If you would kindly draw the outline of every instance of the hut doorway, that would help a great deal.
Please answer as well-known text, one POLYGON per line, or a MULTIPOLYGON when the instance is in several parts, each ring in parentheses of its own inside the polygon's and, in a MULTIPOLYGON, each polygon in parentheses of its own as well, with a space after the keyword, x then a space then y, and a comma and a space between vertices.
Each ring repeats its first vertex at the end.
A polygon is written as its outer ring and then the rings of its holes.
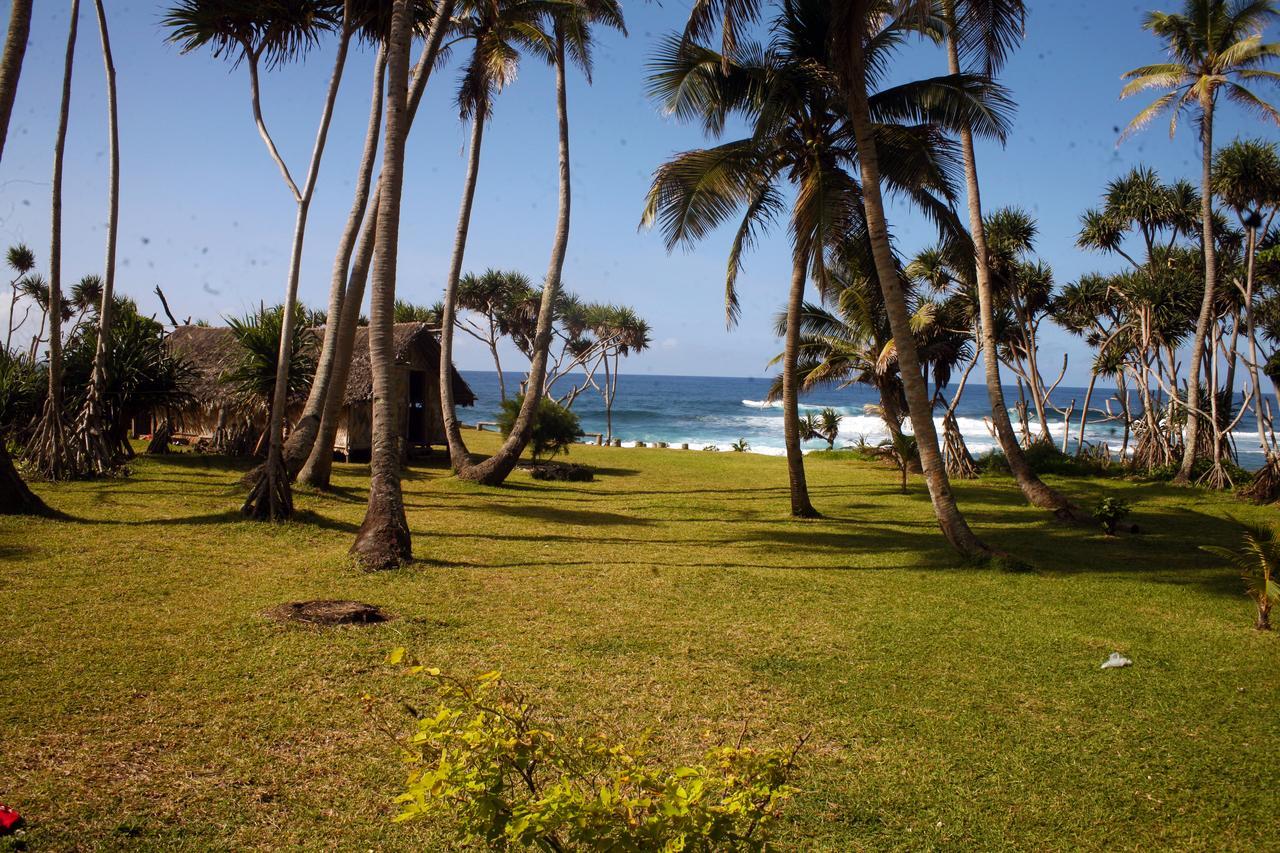
POLYGON ((429 443, 427 411, 428 379, 426 371, 413 370, 409 371, 409 404, 408 409, 407 440, 410 445, 425 445, 429 443))

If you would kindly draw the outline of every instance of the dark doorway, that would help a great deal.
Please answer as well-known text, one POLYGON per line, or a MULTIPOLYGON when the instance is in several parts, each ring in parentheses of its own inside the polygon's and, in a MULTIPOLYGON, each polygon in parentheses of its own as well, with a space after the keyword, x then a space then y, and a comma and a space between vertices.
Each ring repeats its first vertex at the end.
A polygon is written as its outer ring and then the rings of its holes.
POLYGON ((411 445, 423 445, 428 443, 427 418, 427 401, 428 383, 427 372, 414 370, 409 372, 409 396, 407 442, 411 445))

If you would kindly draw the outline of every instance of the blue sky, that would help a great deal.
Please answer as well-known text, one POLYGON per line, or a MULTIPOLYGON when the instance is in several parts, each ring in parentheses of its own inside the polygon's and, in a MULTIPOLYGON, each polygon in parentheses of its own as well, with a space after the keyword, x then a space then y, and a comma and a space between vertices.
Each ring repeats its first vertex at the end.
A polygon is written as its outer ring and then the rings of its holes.
MULTIPOLYGON (((166 43, 159 23, 164 4, 109 3, 121 107, 122 181, 119 287, 149 311, 160 310, 151 288, 160 283, 178 315, 213 320, 283 298, 295 205, 253 128, 246 72, 202 54, 182 55, 166 43)), ((789 281, 785 227, 776 228, 749 259, 739 287, 744 313, 737 329, 723 328, 723 275, 730 228, 687 252, 667 253, 658 234, 636 230, 651 172, 669 154, 703 143, 699 133, 664 116, 645 96, 645 64, 659 38, 682 25, 688 1, 627 5, 630 37, 601 33, 593 85, 573 74, 569 92, 573 177, 573 224, 563 280, 586 299, 628 302, 652 323, 655 345, 624 368, 637 373, 758 376, 780 347, 770 328, 789 281)), ((1026 40, 1002 77, 1019 102, 1015 130, 1006 147, 980 143, 978 154, 986 208, 1021 205, 1040 220, 1039 252, 1063 283, 1089 271, 1117 269, 1117 261, 1074 248, 1079 214, 1098 200, 1106 181, 1142 162, 1168 178, 1199 178, 1197 141, 1190 124, 1172 141, 1160 125, 1116 148, 1117 134, 1145 101, 1117 101, 1123 71, 1161 58, 1158 43, 1140 28, 1148 3, 1083 0, 1033 4, 1026 40)), ((547 68, 529 60, 514 85, 500 96, 486 142, 465 268, 512 267, 538 280, 546 269, 556 205, 556 142, 552 78, 547 68)), ((464 168, 466 133, 452 104, 457 72, 452 66, 435 75, 409 141, 400 254, 400 294, 414 302, 431 303, 441 296, 464 168)), ((50 170, 69 3, 41 3, 37 9, 0 175, 0 242, 26 241, 47 269, 50 170)), ((83 5, 77 52, 66 167, 63 265, 67 282, 101 271, 105 236, 106 145, 104 79, 92 4, 83 5)), ((301 298, 323 306, 336 239, 346 219, 367 116, 373 53, 359 49, 349 59, 307 232, 301 298)), ((330 42, 299 64, 263 76, 265 117, 298 180, 305 169, 334 52, 330 42)), ((1041 363, 1058 365, 1064 350, 1072 353, 1067 382, 1082 385, 1088 374, 1085 349, 1056 329, 1046 333, 1041 363)), ((930 226, 904 208, 895 208, 892 224, 899 248, 908 253, 933 242, 930 226)), ((1240 135, 1276 138, 1276 130, 1228 105, 1219 112, 1218 140, 1240 135)), ((895 78, 945 73, 943 53, 922 46, 903 54, 895 78)), ((457 358, 463 368, 488 368, 488 353, 464 339, 457 358)))

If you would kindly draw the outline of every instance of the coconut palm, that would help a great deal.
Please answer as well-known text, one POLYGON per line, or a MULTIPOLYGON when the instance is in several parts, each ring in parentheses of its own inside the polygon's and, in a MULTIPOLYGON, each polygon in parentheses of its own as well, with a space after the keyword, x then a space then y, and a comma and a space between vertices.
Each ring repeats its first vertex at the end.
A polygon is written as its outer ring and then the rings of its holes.
MULTIPOLYGON (((283 307, 278 305, 239 317, 225 318, 238 347, 237 359, 219 379, 231 389, 240 406, 251 415, 266 414, 267 423, 271 422, 272 410, 281 396, 287 401, 305 392, 310 382, 315 365, 309 341, 310 334, 301 319, 301 310, 295 305, 295 320, 290 325, 284 356, 289 362, 287 371, 280 371, 276 360, 282 356, 279 344, 285 327, 283 307), (288 384, 282 395, 276 394, 276 384, 283 373, 288 384)), ((262 438, 270 440, 265 431, 262 438)))
POLYGON ((1273 604, 1280 603, 1280 545, 1273 529, 1265 525, 1244 525, 1241 548, 1235 551, 1218 546, 1202 545, 1201 549, 1231 563, 1242 572, 1248 593, 1257 605, 1256 630, 1271 630, 1270 613, 1273 604))
POLYGON ((621 7, 616 0, 566 0, 551 5, 548 15, 552 36, 552 63, 554 71, 558 130, 558 212, 550 260, 543 284, 526 390, 520 412, 503 444, 488 460, 456 470, 460 478, 490 485, 500 484, 513 469, 529 440, 542 394, 563 267, 568 245, 571 201, 569 134, 566 78, 567 64, 572 61, 591 82, 593 27, 604 26, 626 33, 621 7))
POLYGON ((228 0, 182 0, 168 11, 163 24, 171 30, 169 40, 187 53, 209 46, 215 58, 225 57, 246 66, 249 78, 251 106, 257 129, 294 200, 296 212, 285 298, 277 377, 268 432, 268 459, 254 480, 242 510, 249 517, 274 521, 289 517, 292 505, 288 474, 283 459, 283 432, 289 359, 284 354, 293 333, 303 244, 308 216, 350 42, 356 31, 357 19, 353 16, 352 0, 344 0, 340 6, 333 0, 258 5, 228 0), (324 33, 338 31, 339 43, 309 165, 301 189, 294 180, 265 123, 261 107, 259 73, 262 64, 270 68, 299 57, 316 44, 324 33))
MULTIPOLYGON (((782 370, 784 423, 794 516, 813 514, 807 496, 798 426, 799 320, 807 276, 812 274, 821 290, 828 285, 826 254, 842 245, 850 233, 862 230, 861 189, 850 174, 857 156, 841 93, 833 88, 825 61, 830 27, 829 6, 816 0, 783 2, 768 50, 745 44, 735 56, 722 56, 685 38, 670 39, 655 63, 652 89, 678 117, 701 120, 707 132, 719 137, 730 114, 743 115, 753 130, 749 138, 679 155, 656 173, 644 221, 661 223, 669 246, 696 241, 737 210, 745 210, 731 249, 726 279, 726 315, 731 325, 737 314, 735 283, 744 253, 783 209, 782 187, 791 182, 797 188, 791 212, 792 273, 782 370)), ((942 78, 909 83, 879 92, 875 100, 876 134, 893 154, 889 177, 894 188, 918 200, 941 218, 948 218, 945 199, 953 192, 947 173, 948 153, 931 121, 956 111, 973 113, 980 124, 993 118, 970 79, 942 78)), ((906 28, 890 26, 875 47, 876 61, 883 63, 906 34, 906 28)))
POLYGON ((62 314, 61 261, 62 186, 64 155, 69 114, 73 65, 79 13, 79 0, 72 0, 64 65, 58 128, 55 140, 51 203, 51 236, 47 312, 50 322, 48 357, 49 390, 41 417, 34 433, 26 448, 26 459, 37 475, 49 480, 60 480, 71 476, 75 469, 63 416, 62 371, 62 314))
POLYGON ((107 88, 109 164, 108 212, 105 265, 99 296, 97 349, 84 400, 73 431, 73 451, 79 473, 102 476, 113 472, 120 467, 119 444, 112 437, 111 418, 120 414, 108 411, 104 394, 109 381, 109 364, 117 241, 119 217, 120 156, 119 143, 116 75, 103 0, 94 0, 100 36, 107 88))
POLYGON ((1261 449, 1269 464, 1276 453, 1269 440, 1267 409, 1259 378, 1257 339, 1258 332, 1254 309, 1256 289, 1256 259, 1259 234, 1265 236, 1270 232, 1280 207, 1280 157, 1275 143, 1258 140, 1238 140, 1216 153, 1214 162, 1213 183, 1215 192, 1236 215, 1247 236, 1245 255, 1246 274, 1240 288, 1243 298, 1246 344, 1249 349, 1246 365, 1252 384, 1253 402, 1261 449))
POLYGON ((409 51, 413 32, 409 0, 394 0, 387 54, 386 126, 379 189, 378 221, 373 260, 369 341, 374 403, 370 470, 371 480, 366 514, 350 550, 367 570, 394 569, 412 558, 412 547, 400 484, 400 447, 397 403, 395 394, 393 313, 395 294, 400 208, 407 129, 409 51))
MULTIPOLYGON (((374 253, 381 187, 375 187, 371 198, 367 182, 376 153, 379 116, 371 116, 364 146, 369 173, 362 172, 347 223, 334 262, 325 334, 314 382, 298 426, 286 449, 288 469, 304 458, 297 476, 300 481, 320 489, 329 488, 333 451, 357 327, 365 324, 360 311, 374 253), (319 421, 313 428, 317 410, 319 421)), ((411 127, 432 71, 440 58, 444 37, 451 24, 455 0, 441 0, 431 14, 429 7, 415 2, 411 8, 415 21, 430 19, 426 40, 408 88, 406 135, 411 127)), ((377 21, 376 38, 384 43, 389 33, 389 22, 377 21)), ((380 86, 374 100, 383 103, 380 86)), ((376 8, 387 9, 386 4, 374 0, 376 8)))
POLYGON ((1217 99, 1220 94, 1280 125, 1280 112, 1249 89, 1247 83, 1280 81, 1279 75, 1262 67, 1280 55, 1280 43, 1263 43, 1263 28, 1280 14, 1272 0, 1184 0, 1182 13, 1149 12, 1143 26, 1164 42, 1170 62, 1139 67, 1126 73, 1122 99, 1148 90, 1163 90, 1159 97, 1132 120, 1121 139, 1171 111, 1170 135, 1175 133, 1179 116, 1185 108, 1198 113, 1201 148, 1201 246, 1204 257, 1204 292, 1191 346, 1186 405, 1188 413, 1183 457, 1174 482, 1187 484, 1197 452, 1199 427, 1201 419, 1200 370, 1215 302, 1217 247, 1214 236, 1212 176, 1214 119, 1217 99))
MULTIPOLYGON (((1030 468, 1014 433, 1004 398, 995 331, 995 312, 973 136, 969 127, 963 125, 959 130, 967 191, 969 223, 973 246, 974 282, 979 311, 979 350, 984 356, 985 379, 997 441, 1023 494, 1032 505, 1049 510, 1059 517, 1076 519, 1079 513, 1067 498, 1044 483, 1030 468)), ((1002 68, 1007 54, 1020 40, 1026 16, 1025 4, 1019 0, 943 0, 942 11, 946 26, 945 43, 950 74, 961 74, 962 59, 988 77, 994 77, 1002 68)))
POLYGON ((541 26, 548 4, 526 0, 480 0, 466 4, 466 15, 456 24, 461 33, 472 41, 472 53, 462 71, 457 100, 461 119, 471 123, 468 158, 452 254, 446 280, 440 338, 440 391, 444 430, 452 463, 456 471, 466 467, 472 462, 460 430, 451 374, 458 291, 479 170, 484 128, 491 114, 496 95, 516 78, 521 49, 530 50, 547 59, 554 55, 554 46, 541 26))
POLYGON ((16 95, 30 29, 32 8, 33 4, 32 0, 12 0, 9 25, 4 46, 3 56, 0 60, 0 156, 2 156, 4 145, 16 95))

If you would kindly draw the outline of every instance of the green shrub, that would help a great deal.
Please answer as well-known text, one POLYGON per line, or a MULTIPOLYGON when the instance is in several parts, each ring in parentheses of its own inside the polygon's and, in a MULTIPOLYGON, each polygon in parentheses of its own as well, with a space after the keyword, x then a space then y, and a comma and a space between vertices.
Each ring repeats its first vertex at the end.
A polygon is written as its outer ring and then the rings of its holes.
POLYGON ((1105 532, 1108 536, 1114 535, 1119 522, 1130 514, 1130 506, 1124 501, 1114 497, 1106 497, 1097 503, 1092 516, 1101 523, 1105 532))
MULTIPOLYGON (((446 816, 459 844, 494 849, 529 847, 545 850, 691 851, 764 849, 770 828, 793 791, 787 784, 797 750, 760 752, 740 745, 714 747, 696 764, 671 768, 656 767, 643 752, 595 733, 577 736, 538 716, 528 701, 495 671, 462 680, 435 670, 412 664, 407 673, 427 676, 436 690, 432 709, 415 713, 416 727, 406 745, 406 759, 412 768, 405 791, 396 800, 402 809, 396 821, 446 816)), ((392 664, 405 661, 404 649, 396 649, 387 660, 392 664)))
MULTIPOLYGON (((562 452, 567 454, 569 447, 584 435, 577 414, 549 399, 542 396, 535 414, 529 447, 533 459, 539 459, 545 456, 554 456, 562 452)), ((497 420, 501 434, 505 437, 509 435, 525 398, 521 395, 504 401, 497 420)))
MULTIPOLYGON (((1177 462, 1155 467, 1146 472, 1146 477, 1152 480, 1166 482, 1173 480, 1181 466, 1177 462)), ((1254 475, 1229 460, 1224 460, 1223 466, 1233 481, 1237 483, 1248 483, 1254 475)), ((1212 466, 1212 461, 1205 457, 1199 457, 1193 464, 1190 478, 1193 483, 1206 474, 1212 466)))
MULTIPOLYGON (((1075 456, 1064 454, 1058 446, 1049 441, 1035 441, 1022 451, 1032 471, 1038 475, 1081 476, 1098 476, 1114 472, 1095 455, 1075 456)), ((1002 451, 995 449, 976 459, 980 471, 985 474, 1012 474, 1007 459, 1002 451)))

